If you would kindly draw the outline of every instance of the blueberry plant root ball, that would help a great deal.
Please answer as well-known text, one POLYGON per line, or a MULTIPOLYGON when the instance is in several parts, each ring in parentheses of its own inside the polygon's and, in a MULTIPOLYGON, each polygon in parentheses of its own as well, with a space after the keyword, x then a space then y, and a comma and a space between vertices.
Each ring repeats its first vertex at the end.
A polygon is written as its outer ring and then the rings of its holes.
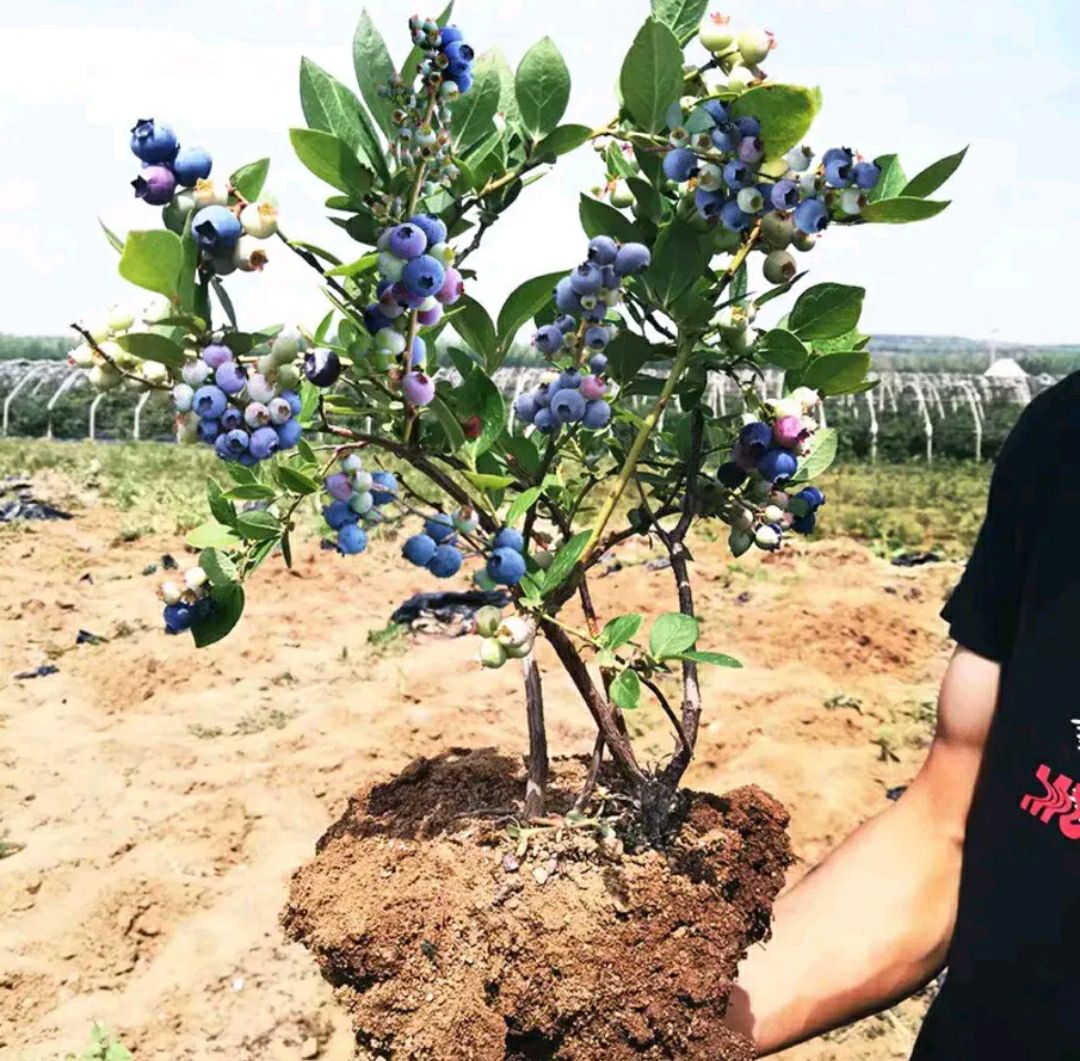
MULTIPOLYGON (((294 875, 283 920, 287 936, 311 949, 328 981, 349 987, 339 992, 360 1043, 395 1042, 395 1061, 458 1057, 484 1061, 556 1058, 572 1061, 648 1061, 676 1057, 690 1061, 750 1061, 754 1048, 722 1024, 730 984, 743 951, 763 937, 790 858, 785 809, 756 787, 741 788, 722 797, 684 791, 667 847, 625 855, 633 836, 606 843, 586 831, 571 830, 520 852, 515 841, 483 812, 519 801, 526 777, 520 758, 482 749, 417 760, 395 778, 360 791, 318 843, 316 857, 294 875)), ((553 761, 548 805, 552 814, 569 812, 586 770, 583 758, 553 761)), ((620 781, 610 772, 602 781, 618 790, 620 781)))

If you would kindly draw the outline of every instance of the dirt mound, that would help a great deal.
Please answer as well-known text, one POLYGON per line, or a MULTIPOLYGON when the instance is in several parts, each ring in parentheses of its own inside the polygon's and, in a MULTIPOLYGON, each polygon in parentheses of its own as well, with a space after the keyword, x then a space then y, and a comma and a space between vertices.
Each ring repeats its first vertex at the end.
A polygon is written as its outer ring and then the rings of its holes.
MULTIPOLYGON (((675 837, 664 851, 627 847, 600 823, 585 828, 559 822, 543 829, 508 830, 505 815, 524 791, 523 766, 492 751, 450 752, 434 760, 420 759, 392 781, 363 789, 319 842, 317 858, 296 874, 283 920, 288 936, 308 946, 351 1017, 359 1043, 394 1061, 429 1059, 612 1061, 659 1058, 743 1061, 753 1056, 751 1045, 724 1028, 722 1019, 735 970, 748 945, 765 937, 772 903, 790 858, 784 809, 762 791, 749 786, 722 797, 688 792, 677 816, 675 837), (503 813, 502 823, 480 816, 503 813)), ((558 813, 569 811, 585 765, 573 759, 556 763, 551 805, 558 813)))

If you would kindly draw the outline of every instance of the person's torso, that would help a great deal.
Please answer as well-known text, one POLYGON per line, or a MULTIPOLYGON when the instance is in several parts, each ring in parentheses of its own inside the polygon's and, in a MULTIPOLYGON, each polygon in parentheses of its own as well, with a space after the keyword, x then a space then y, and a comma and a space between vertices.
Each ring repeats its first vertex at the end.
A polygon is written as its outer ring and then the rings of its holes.
POLYGON ((950 952, 946 982, 924 1025, 912 1061, 959 1061, 1002 1058, 1038 1061, 1080 1061, 1080 552, 1068 541, 1080 521, 1080 487, 1062 485, 1046 498, 1046 516, 1030 546, 1017 634, 1003 672, 998 706, 987 745, 966 833, 958 919, 950 952))

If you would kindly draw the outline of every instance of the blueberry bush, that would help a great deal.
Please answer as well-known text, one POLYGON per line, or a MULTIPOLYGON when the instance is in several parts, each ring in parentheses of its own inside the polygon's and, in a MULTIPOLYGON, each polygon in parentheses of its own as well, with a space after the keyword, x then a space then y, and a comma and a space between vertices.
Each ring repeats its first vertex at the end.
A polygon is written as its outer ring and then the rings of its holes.
POLYGON ((820 91, 766 77, 773 37, 705 13, 706 0, 655 0, 621 67, 616 114, 596 127, 563 123, 572 81, 556 45, 547 37, 529 49, 514 72, 497 50, 478 55, 469 36, 447 20, 408 20, 413 49, 399 67, 365 13, 352 46, 360 95, 307 59, 300 66, 300 94, 308 127, 290 131, 302 163, 333 190, 325 206, 363 250, 352 262, 282 234, 273 202, 263 196, 268 160, 247 164, 220 181, 207 151, 187 148, 155 118, 136 122, 130 146, 143 165, 134 192, 161 210, 165 227, 108 238, 120 252, 120 274, 159 297, 148 310, 78 326, 85 344, 75 353, 100 385, 171 389, 180 439, 213 446, 223 465, 208 486, 210 517, 189 536, 200 563, 163 588, 165 628, 207 646, 228 634, 242 615, 245 579, 273 553, 288 563, 298 507, 316 496, 340 554, 361 555, 377 529, 404 527, 403 561, 424 568, 433 580, 470 578, 483 589, 506 588, 512 604, 477 613, 481 665, 522 660, 530 742, 527 813, 542 814, 548 761, 535 637, 546 637, 597 726, 589 786, 605 753, 633 792, 648 829, 658 835, 695 746, 701 710, 698 669, 739 664, 698 637, 687 535, 698 519, 725 523, 732 552, 780 549, 789 535, 811 531, 825 498, 813 483, 837 453, 837 438, 816 416, 823 398, 869 389, 867 338, 858 328, 864 289, 832 283, 807 286, 801 260, 831 226, 913 222, 933 217, 948 204, 929 198, 960 164, 962 154, 943 159, 908 181, 895 153, 866 158, 843 146, 816 155, 804 142, 822 102, 820 91), (466 292, 484 236, 563 155, 589 144, 598 153, 604 178, 580 200, 581 241, 559 273, 523 278, 494 316, 466 292), (317 327, 240 328, 226 292, 226 276, 263 269, 270 239, 316 271, 331 308, 317 327), (598 615, 588 577, 608 549, 639 535, 659 540, 670 558, 675 605, 646 629, 640 614, 598 615), (674 752, 660 767, 639 760, 624 720, 646 696, 656 697, 674 729, 674 752), (550 372, 509 406, 491 378, 529 323, 550 372), (745 412, 716 418, 701 401, 710 373, 729 373, 744 389, 745 412), (784 397, 763 403, 751 385, 766 365, 785 370, 784 397), (769 328, 755 326, 758 312, 790 293, 791 307, 769 328), (660 679, 681 674, 681 705, 669 704, 660 679), (583 626, 561 617, 573 597, 580 603, 583 626), (449 363, 436 365, 437 342, 449 363))

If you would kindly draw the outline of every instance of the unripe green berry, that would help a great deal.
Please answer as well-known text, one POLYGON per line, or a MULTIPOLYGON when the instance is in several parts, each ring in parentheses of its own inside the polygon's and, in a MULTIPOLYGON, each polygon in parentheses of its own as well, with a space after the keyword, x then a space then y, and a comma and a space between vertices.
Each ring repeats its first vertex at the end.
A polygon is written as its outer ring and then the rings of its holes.
POLYGON ((773 40, 771 35, 765 31, 758 29, 748 29, 739 34, 737 41, 737 45, 744 64, 748 67, 758 66, 766 58, 773 46, 773 40))
POLYGON ((478 661, 486 668, 497 669, 505 664, 507 657, 506 649, 497 641, 492 638, 485 638, 481 642, 478 654, 478 661))
POLYGON ((781 284, 791 279, 797 272, 797 265, 793 256, 785 250, 777 250, 770 253, 765 260, 763 270, 765 278, 770 284, 781 284))
POLYGON ((817 243, 817 236, 796 230, 792 239, 792 244, 799 252, 808 252, 814 249, 817 243))
POLYGON ((791 244, 795 234, 794 222, 789 218, 785 218, 774 212, 770 212, 763 217, 761 231, 761 244, 769 250, 784 250, 791 244))
POLYGON ((633 204, 634 200, 633 194, 625 181, 619 180, 615 185, 611 192, 610 197, 611 204, 617 208, 624 208, 633 204))

